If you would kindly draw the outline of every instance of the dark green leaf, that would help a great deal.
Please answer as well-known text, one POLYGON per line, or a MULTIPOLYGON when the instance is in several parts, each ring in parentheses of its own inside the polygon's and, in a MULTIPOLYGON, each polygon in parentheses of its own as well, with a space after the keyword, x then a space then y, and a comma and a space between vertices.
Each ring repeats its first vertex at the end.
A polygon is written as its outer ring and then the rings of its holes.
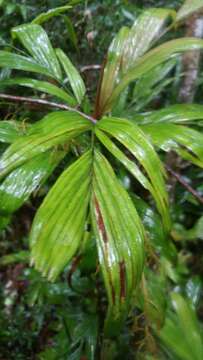
POLYGON ((57 16, 63 13, 72 8, 70 5, 66 5, 64 6, 63 6, 51 9, 46 12, 42 13, 35 18, 32 22, 34 24, 41 24, 49 20, 53 17, 57 16))
POLYGON ((133 201, 139 215, 145 228, 147 237, 147 242, 148 246, 153 248, 154 252, 159 254, 170 260, 174 260, 176 257, 176 249, 174 245, 170 240, 168 236, 165 232, 162 225, 161 219, 158 213, 157 213, 143 200, 137 196, 132 194, 131 197, 133 201))
POLYGON ((15 253, 3 256, 0 259, 0 265, 2 266, 6 266, 11 264, 20 263, 28 263, 29 261, 29 251, 23 251, 22 249, 22 251, 15 253))
POLYGON ((0 216, 0 231, 4 230, 9 224, 11 219, 11 217, 9 216, 0 216))
POLYGON ((68 16, 64 16, 63 18, 66 26, 67 27, 68 35, 69 38, 74 47, 75 47, 76 51, 80 52, 79 51, 78 42, 77 34, 76 33, 72 22, 68 16))

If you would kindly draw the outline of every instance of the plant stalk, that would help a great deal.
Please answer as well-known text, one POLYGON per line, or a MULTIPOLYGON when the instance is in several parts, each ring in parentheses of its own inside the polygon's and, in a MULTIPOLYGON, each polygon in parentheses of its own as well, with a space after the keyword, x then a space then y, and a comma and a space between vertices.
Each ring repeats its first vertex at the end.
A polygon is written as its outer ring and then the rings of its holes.
POLYGON ((41 99, 37 99, 28 97, 15 96, 13 95, 0 93, 0 97, 1 99, 5 99, 12 102, 20 102, 34 104, 38 105, 42 105, 63 110, 72 111, 77 113, 87 119, 93 123, 96 123, 97 121, 96 119, 80 111, 75 108, 69 106, 65 104, 56 103, 41 99))

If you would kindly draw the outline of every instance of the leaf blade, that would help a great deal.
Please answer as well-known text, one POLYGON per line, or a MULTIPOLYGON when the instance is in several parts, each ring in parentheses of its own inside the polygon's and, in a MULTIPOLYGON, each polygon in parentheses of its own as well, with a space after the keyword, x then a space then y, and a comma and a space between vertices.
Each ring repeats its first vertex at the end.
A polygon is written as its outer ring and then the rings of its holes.
POLYGON ((16 169, 8 175, 4 181, 0 185, 0 203, 1 205, 0 212, 4 214, 9 214, 14 212, 22 206, 23 204, 36 189, 44 183, 51 174, 55 168, 63 158, 65 153, 61 151, 62 152, 57 152, 56 151, 54 155, 53 152, 45 153, 38 156, 22 166, 16 169))
POLYGON ((76 252, 82 239, 85 227, 85 221, 87 214, 90 190, 90 177, 88 176, 91 168, 92 159, 91 152, 89 151, 67 169, 62 174, 57 181, 40 207, 37 213, 32 227, 30 239, 31 249, 31 257, 37 269, 39 270, 51 280, 54 280, 76 252), (58 218, 61 221, 57 222, 58 218), (83 184, 79 187, 77 186, 83 184))
POLYGON ((0 177, 2 178, 17 167, 22 164, 43 152, 45 152, 51 148, 58 145, 62 145, 67 142, 72 138, 80 134, 85 131, 91 130, 93 126, 91 122, 74 112, 61 111, 51 113, 43 118, 42 120, 32 126, 29 130, 26 135, 20 138, 11 145, 5 152, 0 160, 0 177))
POLYGON ((139 282, 142 273, 144 257, 143 245, 144 237, 144 233, 142 225, 132 202, 127 193, 119 183, 109 163, 99 151, 95 151, 94 156, 94 169, 93 184, 91 200, 91 215, 97 242, 98 251, 109 302, 109 308, 106 323, 106 331, 111 333, 119 329, 113 329, 112 319, 118 325, 125 317, 128 310, 133 291, 139 282), (128 214, 128 219, 125 218, 125 214, 128 214))
POLYGON ((167 318, 164 326, 159 335, 160 338, 166 346, 169 349, 181 359, 184 360, 189 360, 192 358, 196 360, 200 360, 203 355, 203 350, 201 332, 197 319, 195 312, 187 300, 184 299, 180 294, 176 293, 172 293, 171 296, 172 300, 172 304, 176 314, 170 312, 167 318))
POLYGON ((136 62, 152 45, 159 38, 161 30, 168 19, 175 19, 176 12, 170 9, 158 8, 152 8, 143 12, 141 15, 131 28, 124 51, 123 56, 123 62, 122 64, 124 73, 134 66, 136 62))
POLYGON ((183 20, 194 13, 195 12, 202 9, 200 8, 203 8, 203 4, 202 0, 186 0, 182 6, 179 10, 177 14, 177 21, 181 21, 183 20))
POLYGON ((113 40, 109 48, 100 92, 99 107, 99 113, 103 113, 109 98, 112 96, 115 87, 121 82, 124 76, 136 63, 141 56, 151 47, 153 42, 158 39, 162 28, 167 19, 171 17, 174 18, 176 13, 170 9, 156 8, 145 10, 139 17, 131 28, 123 27, 113 40))
POLYGON ((159 158, 150 142, 147 140, 145 135, 140 128, 128 120, 124 119, 104 117, 101 121, 97 124, 98 128, 106 132, 115 138, 131 152, 134 157, 138 160, 145 170, 150 180, 151 185, 153 189, 152 196, 153 196, 160 214, 162 215, 163 221, 167 229, 170 227, 170 223, 168 211, 168 196, 166 191, 163 177, 164 175, 164 170, 159 158))
POLYGON ((0 142, 7 143, 13 143, 14 141, 18 139, 19 135, 21 135, 21 133, 18 122, 13 121, 0 121, 0 142))
POLYGON ((30 57, 26 57, 18 54, 7 52, 9 51, 0 51, 0 67, 6 67, 6 68, 18 70, 32 72, 37 73, 51 77, 53 77, 52 73, 49 69, 42 65, 37 63, 34 59, 30 57))
POLYGON ((82 78, 77 70, 66 55, 61 49, 57 49, 56 52, 57 55, 65 71, 68 78, 74 94, 79 104, 81 104, 82 101, 84 97, 86 90, 84 82, 82 78))
POLYGON ((60 65, 58 61, 54 50, 46 33, 43 28, 39 25, 35 24, 27 24, 21 25, 16 27, 12 29, 12 33, 13 37, 17 37, 23 45, 37 62, 44 67, 48 69, 52 76, 59 80, 62 80, 62 75, 60 65))
POLYGON ((65 6, 58 7, 51 9, 46 12, 44 12, 39 15, 33 20, 32 19, 32 24, 37 24, 39 25, 49 20, 53 17, 57 16, 63 13, 72 8, 73 7, 69 5, 65 5, 65 6))
POLYGON ((105 147, 123 164, 136 179, 140 182, 143 187, 153 193, 153 189, 149 181, 136 164, 132 161, 117 147, 113 141, 111 141, 109 137, 102 131, 98 129, 96 129, 95 133, 98 138, 105 147))
POLYGON ((142 124, 159 123, 171 123, 182 124, 198 120, 202 120, 203 118, 203 106, 198 104, 179 104, 175 105, 172 105, 163 109, 146 113, 139 115, 138 119, 138 123, 142 124))
POLYGON ((48 82, 33 79, 29 78, 17 78, 13 79, 9 79, 0 81, 0 86, 4 86, 17 85, 34 89, 57 97, 61 99, 67 103, 68 104, 74 106, 76 105, 76 102, 74 98, 65 91, 58 87, 48 82))
POLYGON ((198 39, 194 38, 184 38, 184 42, 182 39, 171 40, 161 45, 150 51, 139 59, 135 66, 130 69, 124 76, 120 82, 114 90, 107 103, 104 109, 104 112, 108 112, 111 108, 113 104, 122 91, 129 85, 129 83, 138 79, 143 75, 154 68, 156 66, 164 62, 173 56, 176 56, 181 53, 185 51, 192 50, 199 50, 203 48, 203 40, 198 39))
POLYGON ((168 151, 173 150, 180 154, 184 158, 192 162, 198 166, 203 167, 203 137, 201 133, 191 128, 185 126, 172 124, 160 123, 145 125, 142 126, 143 131, 147 134, 155 146, 156 146, 167 152, 168 151))

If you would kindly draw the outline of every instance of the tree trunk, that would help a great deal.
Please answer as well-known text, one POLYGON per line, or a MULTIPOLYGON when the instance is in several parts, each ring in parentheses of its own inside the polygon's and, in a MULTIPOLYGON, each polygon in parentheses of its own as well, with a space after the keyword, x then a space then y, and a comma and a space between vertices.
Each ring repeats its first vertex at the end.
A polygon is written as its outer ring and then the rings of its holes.
MULTIPOLYGON (((201 51, 197 50, 193 51, 186 52, 183 56, 182 61, 182 65, 184 76, 180 87, 179 98, 179 102, 184 103, 193 103, 195 95, 199 69, 200 60, 201 56, 201 51)), ((192 37, 203 38, 203 12, 198 12, 189 18, 186 24, 187 29, 186 30, 186 37, 192 37)))

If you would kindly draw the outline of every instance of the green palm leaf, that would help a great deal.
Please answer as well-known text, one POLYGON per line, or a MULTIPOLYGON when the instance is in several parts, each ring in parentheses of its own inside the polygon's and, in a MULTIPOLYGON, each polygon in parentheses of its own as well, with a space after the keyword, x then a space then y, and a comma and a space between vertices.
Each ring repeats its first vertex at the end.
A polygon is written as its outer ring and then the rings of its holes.
POLYGON ((203 1, 201 0, 186 0, 182 7, 179 10, 177 14, 177 21, 180 21, 191 15, 193 13, 203 8, 203 1))
POLYGON ((142 130, 147 134, 155 146, 160 148, 165 151, 175 150, 184 158, 192 162, 198 166, 203 167, 203 135, 199 132, 193 129, 181 125, 156 123, 157 124, 143 125, 142 130))
POLYGON ((203 118, 203 105, 193 104, 176 104, 178 105, 173 105, 157 111, 147 112, 149 113, 144 113, 135 117, 135 121, 136 121, 141 124, 160 123, 191 123, 196 120, 202 120, 203 118))
POLYGON ((134 289, 139 282, 143 267, 143 241, 144 237, 143 228, 133 204, 127 193, 116 178, 112 168, 108 162, 101 153, 95 150, 94 157, 93 176, 91 200, 91 209, 92 221, 97 243, 98 253, 109 301, 109 308, 106 323, 106 332, 111 335, 119 331, 119 323, 126 316, 134 289))
POLYGON ((107 60, 102 81, 98 105, 100 114, 105 108, 109 98, 113 93, 115 87, 121 82, 124 75, 135 65, 137 61, 150 47, 160 34, 160 31, 167 19, 175 16, 175 12, 168 9, 155 8, 145 11, 134 24, 131 29, 124 27, 120 30, 118 34, 114 39, 109 47, 107 60))
POLYGON ((0 51, 0 67, 4 67, 6 68, 24 71, 32 72, 42 74, 51 77, 55 77, 50 69, 38 63, 33 58, 29 57, 27 57, 13 53, 5 51, 0 51))
POLYGON ((64 5, 66 6, 63 6, 51 9, 46 12, 44 12, 37 16, 32 22, 34 24, 41 24, 49 20, 53 17, 60 15, 68 10, 69 10, 73 7, 69 5, 64 5))
POLYGON ((85 229, 85 222, 87 214, 90 192, 91 177, 89 176, 92 164, 92 159, 91 152, 89 151, 66 170, 61 175, 41 205, 36 215, 32 228, 30 240, 31 248, 31 256, 36 268, 39 270, 51 280, 54 280, 67 264, 78 249, 83 237, 85 229))
POLYGON ((153 187, 148 179, 143 173, 140 168, 136 165, 135 161, 130 160, 124 152, 120 150, 118 146, 116 146, 114 142, 102 131, 98 129, 96 129, 96 135, 103 145, 123 164, 136 179, 140 182, 143 187, 152 193, 154 193, 153 187))
POLYGON ((51 113, 30 128, 26 136, 21 137, 8 148, 3 155, 0 161, 0 176, 1 178, 22 164, 43 152, 44 152, 57 145, 61 145, 70 141, 69 140, 85 131, 90 130, 93 126, 91 122, 74 112, 60 111, 51 113))
POLYGON ((45 93, 55 96, 66 102, 68 104, 72 106, 76 106, 77 103, 75 99, 65 91, 54 85, 48 82, 44 81, 37 80, 29 78, 14 78, 16 79, 12 79, 2 80, 0 82, 0 87, 3 86, 8 86, 17 85, 30 88, 45 93))
POLYGON ((61 151, 55 151, 47 153, 44 153, 36 157, 27 163, 11 172, 6 178, 0 185, 0 202, 1 206, 0 213, 7 214, 11 213, 17 210, 29 197, 36 189, 44 183, 64 156, 65 152, 61 151))
POLYGON ((164 173, 163 167, 151 143, 147 140, 145 135, 140 128, 128 120, 124 119, 114 118, 109 118, 105 117, 98 123, 97 127, 101 130, 112 136, 122 144, 126 147, 126 150, 130 151, 133 156, 138 160, 140 164, 145 170, 150 180, 150 185, 142 178, 140 176, 140 172, 138 179, 142 184, 144 180, 145 182, 145 187, 148 186, 156 202, 159 211, 167 228, 169 228, 170 224, 168 212, 168 197, 166 191, 163 177, 164 173))
POLYGON ((69 81, 74 94, 79 104, 81 103, 84 97, 86 90, 85 85, 82 78, 77 70, 66 55, 61 49, 57 49, 56 52, 57 55, 64 69, 69 81))
POLYGON ((177 293, 173 293, 171 297, 172 297, 172 303, 175 310, 177 314, 170 313, 167 318, 164 326, 159 335, 165 346, 181 360, 201 360, 203 356, 203 351, 201 331, 196 315, 194 311, 188 301, 184 300, 181 295, 177 293))
POLYGON ((19 138, 20 135, 22 135, 20 129, 20 124, 14 121, 0 121, 0 142, 7 143, 12 143, 19 138))
POLYGON ((121 66, 124 73, 128 72, 129 69, 135 66, 137 60, 147 52, 156 40, 158 40, 161 34, 161 30, 168 20, 173 20, 177 14, 174 10, 161 8, 152 8, 143 12, 140 16, 135 22, 129 32, 129 35, 126 41, 123 53, 123 57, 121 66))
POLYGON ((184 38, 184 42, 182 39, 171 40, 161 45, 150 51, 139 59, 133 67, 125 74, 120 82, 114 90, 103 110, 105 112, 109 111, 119 95, 129 84, 129 83, 138 79, 146 73, 151 70, 158 65, 169 59, 171 57, 179 54, 188 50, 197 50, 203 48, 203 40, 198 39, 194 38, 184 38))
POLYGON ((93 151, 89 150, 66 170, 61 175, 45 199, 38 211, 34 220, 30 240, 32 256, 32 260, 37 269, 53 281, 68 263, 77 250, 83 238, 88 212, 89 200, 93 229, 96 239, 99 259, 109 300, 109 308, 106 323, 106 333, 115 333, 119 331, 119 327, 129 311, 132 296, 137 284, 139 283, 143 267, 144 255, 143 249, 144 239, 143 227, 132 201, 117 179, 109 163, 97 149, 93 151))
POLYGON ((42 66, 48 69, 49 72, 57 79, 61 80, 62 76, 61 69, 57 58, 54 50, 46 33, 43 28, 39 25, 35 24, 24 24, 26 25, 21 25, 12 29, 12 33, 13 37, 17 37, 23 45, 28 51, 35 60, 38 63, 42 66))
POLYGON ((108 55, 105 68, 104 69, 99 97, 97 105, 98 109, 97 110, 98 114, 102 113, 103 108, 105 108, 105 105, 108 100, 109 96, 113 93, 114 88, 120 80, 121 75, 121 71, 122 58, 125 45, 129 34, 129 30, 127 27, 123 27, 119 32, 112 42, 110 46, 108 51, 108 55))

